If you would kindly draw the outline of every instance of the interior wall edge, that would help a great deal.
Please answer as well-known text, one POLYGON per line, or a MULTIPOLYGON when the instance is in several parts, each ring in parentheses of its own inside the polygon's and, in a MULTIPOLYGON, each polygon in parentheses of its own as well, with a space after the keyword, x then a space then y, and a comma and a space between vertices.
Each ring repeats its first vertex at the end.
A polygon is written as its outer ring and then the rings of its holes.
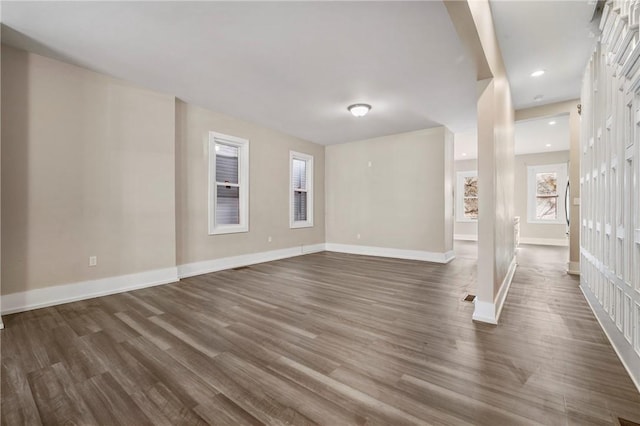
POLYGON ((474 303, 475 307, 472 320, 497 325, 504 306, 509 289, 512 283, 515 272, 517 267, 516 256, 514 256, 511 261, 508 271, 495 298, 493 303, 481 301, 477 299, 474 303))

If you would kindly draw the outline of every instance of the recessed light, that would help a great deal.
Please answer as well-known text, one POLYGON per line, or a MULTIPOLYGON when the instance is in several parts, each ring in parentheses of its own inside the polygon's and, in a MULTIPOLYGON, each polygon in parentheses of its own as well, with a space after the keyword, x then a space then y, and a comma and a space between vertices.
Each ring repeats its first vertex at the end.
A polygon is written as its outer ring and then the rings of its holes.
POLYGON ((361 117, 367 114, 371 108, 371 105, 367 104, 353 104, 348 107, 348 110, 356 117, 361 117))
POLYGON ((460 154, 463 156, 467 156, 467 154, 465 153, 460 154))
POLYGON ((547 147, 551 147, 552 145, 548 143, 549 144, 544 145, 547 147))
POLYGON ((555 125, 556 123, 556 121, 551 121, 547 124, 551 125, 555 125))
POLYGON ((544 70, 536 70, 530 74, 532 78, 533 77, 537 77, 541 76, 546 73, 545 72, 544 70))
POLYGON ((537 102, 542 100, 543 99, 543 95, 538 95, 534 97, 533 100, 537 102))

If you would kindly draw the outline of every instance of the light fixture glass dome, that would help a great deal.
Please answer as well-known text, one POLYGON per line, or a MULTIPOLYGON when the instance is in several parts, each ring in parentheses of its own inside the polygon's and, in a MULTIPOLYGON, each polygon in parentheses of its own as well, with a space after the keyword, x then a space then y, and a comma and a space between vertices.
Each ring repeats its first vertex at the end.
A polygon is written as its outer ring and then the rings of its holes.
POLYGON ((348 110, 356 117, 361 117, 367 114, 371 108, 371 105, 365 104, 353 104, 348 107, 348 110))

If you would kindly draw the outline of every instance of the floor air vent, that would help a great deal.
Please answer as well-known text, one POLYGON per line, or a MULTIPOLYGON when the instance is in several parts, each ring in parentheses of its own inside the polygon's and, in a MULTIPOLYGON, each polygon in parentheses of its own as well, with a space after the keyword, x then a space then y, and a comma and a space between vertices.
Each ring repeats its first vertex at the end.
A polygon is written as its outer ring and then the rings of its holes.
POLYGON ((472 302, 474 301, 476 296, 471 294, 468 294, 463 300, 468 302, 472 302))
POLYGON ((618 418, 618 419, 620 426, 640 426, 640 424, 632 421, 627 420, 622 418, 618 418))

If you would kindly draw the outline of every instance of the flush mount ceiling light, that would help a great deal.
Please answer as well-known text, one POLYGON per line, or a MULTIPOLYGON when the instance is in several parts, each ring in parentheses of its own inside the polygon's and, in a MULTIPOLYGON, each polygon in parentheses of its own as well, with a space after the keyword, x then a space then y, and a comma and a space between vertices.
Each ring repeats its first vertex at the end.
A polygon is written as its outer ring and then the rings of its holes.
POLYGON ((555 125, 556 123, 556 121, 551 121, 547 124, 551 125, 555 125))
POLYGON ((544 146, 549 147, 553 146, 552 145, 548 143, 544 146))
POLYGON ((530 74, 532 78, 533 77, 538 77, 542 76, 545 72, 544 70, 536 70, 530 74))
POLYGON ((357 117, 361 117, 367 114, 371 108, 371 105, 367 104, 359 103, 361 104, 354 104, 349 106, 348 109, 352 114, 353 116, 357 117))

